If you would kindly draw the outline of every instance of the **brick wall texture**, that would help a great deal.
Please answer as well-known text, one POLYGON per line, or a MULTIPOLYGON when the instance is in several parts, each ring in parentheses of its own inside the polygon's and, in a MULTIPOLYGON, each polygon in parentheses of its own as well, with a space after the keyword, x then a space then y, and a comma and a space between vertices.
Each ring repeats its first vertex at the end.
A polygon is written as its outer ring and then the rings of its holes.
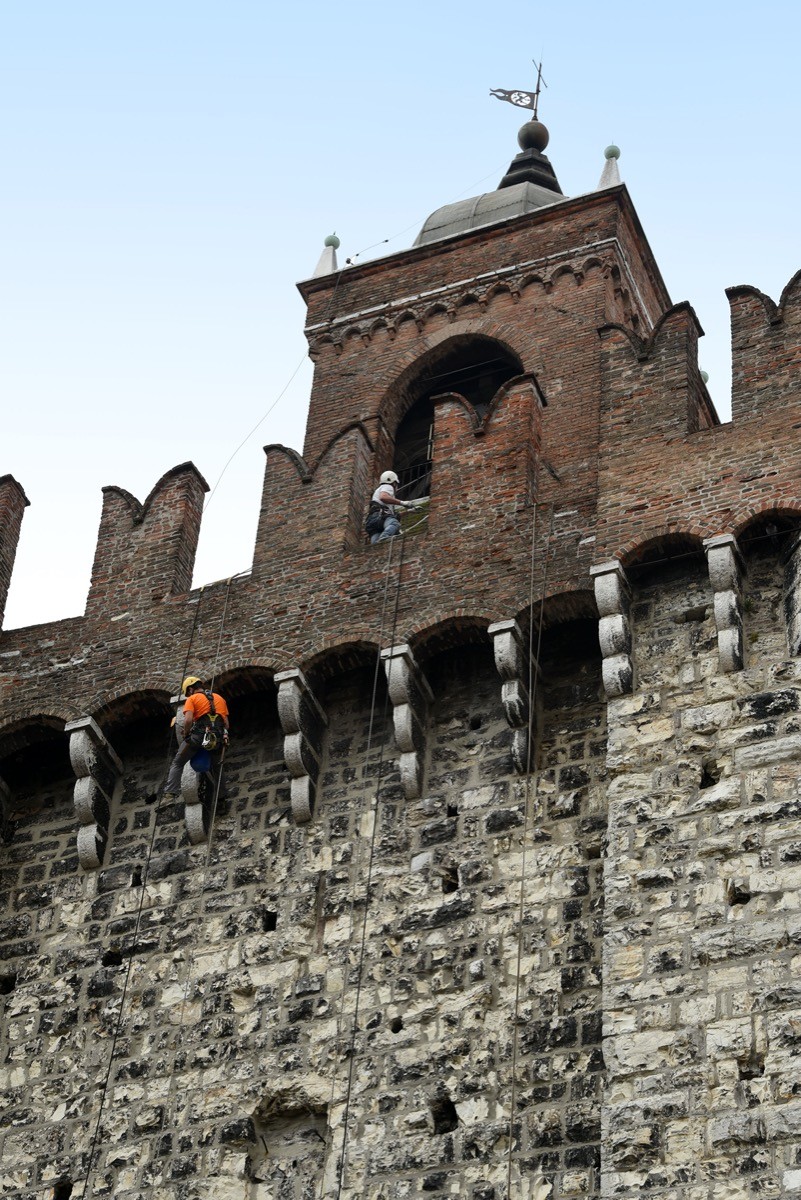
MULTIPOLYGON (((302 284, 315 375, 304 454, 270 445, 252 570, 193 592, 191 580, 206 484, 191 462, 167 471, 145 502, 107 487, 85 616, 0 634, 0 1194, 18 1199, 106 1196, 148 1200, 399 1200, 429 1193, 486 1200, 654 1196, 666 1200, 801 1196, 801 668, 798 658, 801 498, 798 275, 776 304, 751 287, 731 288, 735 420, 719 424, 697 365, 698 322, 688 304, 672 306, 625 187, 620 186, 302 284), (435 407, 429 516, 400 541, 369 547, 361 531, 366 505, 422 377, 478 338, 521 363, 480 420, 450 382, 435 407), (171 703, 185 669, 214 679, 232 707, 226 786, 202 842, 190 839, 184 803, 160 795, 172 752, 171 703), (630 584, 632 691, 606 695, 591 568, 617 558, 630 584), (425 679, 411 698, 422 785, 411 799, 396 737, 405 712, 386 682, 379 651, 408 643, 425 679), (105 796, 88 799, 68 722, 90 716, 122 767, 91 766, 105 796), (300 667, 324 716, 316 731, 287 729, 274 676, 300 667), (292 817, 293 735, 319 759, 316 806, 306 825, 292 817), (741 580, 729 595, 711 582, 702 541, 728 533, 738 540, 741 580), (508 688, 525 695, 534 747, 529 774, 514 769, 508 688), (512 684, 495 663, 490 625, 516 619, 522 634, 522 664, 512 684), (725 667, 718 641, 721 628, 742 628, 742 670, 725 667), (77 838, 98 823, 99 868, 87 869, 77 838)), ((7 590, 26 498, 14 479, 0 478, 0 609, 7 590)))

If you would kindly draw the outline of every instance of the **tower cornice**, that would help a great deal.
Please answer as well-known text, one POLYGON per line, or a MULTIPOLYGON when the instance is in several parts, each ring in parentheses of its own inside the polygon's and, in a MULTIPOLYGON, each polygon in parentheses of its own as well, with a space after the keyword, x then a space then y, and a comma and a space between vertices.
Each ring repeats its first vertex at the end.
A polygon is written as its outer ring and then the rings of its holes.
MULTIPOLYGON (((530 230, 545 228, 594 211, 615 207, 626 222, 639 248, 645 269, 663 311, 671 305, 670 296, 626 186, 622 183, 615 187, 563 200, 535 211, 464 233, 455 234, 425 245, 408 248, 389 255, 345 268, 340 272, 301 281, 296 285, 307 304, 336 289, 343 304, 347 303, 354 284, 368 285, 379 276, 412 267, 431 259, 440 259, 471 247, 495 242, 510 236, 522 237, 530 230)), ((314 321, 306 329, 315 332, 346 318, 333 311, 333 304, 324 321, 314 321)), ((530 261, 542 261, 543 256, 531 256, 529 242, 528 253, 517 261, 505 264, 500 270, 507 271, 519 270, 530 261)), ((566 247, 561 256, 576 251, 577 247, 566 247)), ((359 312, 366 306, 356 305, 350 312, 359 312)))

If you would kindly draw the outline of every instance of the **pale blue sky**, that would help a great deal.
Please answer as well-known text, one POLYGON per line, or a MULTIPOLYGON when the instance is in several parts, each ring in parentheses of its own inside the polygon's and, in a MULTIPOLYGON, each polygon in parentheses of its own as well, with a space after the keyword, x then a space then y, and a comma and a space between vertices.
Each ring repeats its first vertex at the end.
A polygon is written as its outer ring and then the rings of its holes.
POLYGON ((540 114, 552 132, 548 152, 565 194, 576 195, 596 187, 609 141, 623 149, 619 165, 674 300, 690 300, 706 331, 699 354, 721 415, 729 416, 728 284, 752 283, 776 298, 801 262, 798 228, 801 16, 795 3, 542 3, 433 0, 378 5, 360 0, 285 5, 251 0, 94 0, 0 0, 0 376, 4 402, 0 470, 18 478, 29 498, 6 617, 6 628, 79 614, 88 586, 104 484, 118 484, 143 499, 166 469, 190 458, 213 485, 226 460, 301 365, 285 396, 230 466, 204 518, 195 582, 208 582, 250 567, 267 442, 301 447, 312 372, 302 332, 304 309, 294 283, 312 273, 326 234, 335 229, 342 239, 341 259, 390 237, 368 256, 406 248, 429 211, 454 199, 494 188, 516 150, 516 131, 526 114, 487 96, 491 87, 532 87, 532 58, 543 55, 546 83, 540 114))

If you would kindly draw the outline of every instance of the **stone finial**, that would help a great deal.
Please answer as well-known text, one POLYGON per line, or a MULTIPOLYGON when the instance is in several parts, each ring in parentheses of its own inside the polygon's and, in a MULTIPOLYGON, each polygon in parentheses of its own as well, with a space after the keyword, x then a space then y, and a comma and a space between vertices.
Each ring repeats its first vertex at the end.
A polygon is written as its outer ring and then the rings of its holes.
POLYGON ((396 746, 401 751, 400 762, 401 781, 406 799, 416 799, 422 794, 423 778, 423 753, 425 745, 425 730, 428 705, 434 699, 430 687, 409 646, 402 644, 381 650, 381 655, 387 679, 390 700, 393 706, 393 718, 396 746))
POLYGON ((313 273, 313 278, 324 276, 334 273, 338 270, 338 265, 336 251, 340 245, 340 240, 335 233, 326 237, 323 250, 313 273))
POLYGON ((616 145, 612 144, 604 150, 605 162, 602 174, 600 178, 597 190, 601 190, 613 186, 619 185, 621 181, 617 163, 620 156, 620 150, 616 145))
POLYGON ((632 640, 629 618, 630 594, 625 572, 620 562, 615 559, 592 567, 590 572, 593 579, 595 598, 599 613, 599 642, 603 658, 602 674, 605 691, 608 697, 618 697, 631 692, 633 685, 633 668, 631 656, 632 640))
POLYGON ((314 812, 322 752, 322 737, 327 720, 302 671, 296 668, 280 672, 275 675, 275 681, 278 686, 278 713, 284 735, 284 757, 291 776, 291 807, 294 820, 299 824, 310 822, 314 812))
POLYGON ((75 811, 80 823, 77 840, 79 859, 84 870, 96 869, 102 864, 108 839, 109 816, 114 787, 123 770, 122 763, 93 719, 89 715, 65 724, 65 731, 69 736, 69 749, 70 761, 77 778, 74 790, 75 811))
MULTIPOLYGON (((523 775, 528 771, 533 760, 534 745, 529 743, 529 729, 532 717, 531 704, 528 688, 529 671, 526 665, 527 652, 521 630, 515 619, 492 623, 488 628, 488 634, 492 637, 496 667, 502 679, 502 703, 507 722, 513 730, 512 745, 512 758, 516 770, 523 775)), ((536 678, 538 663, 532 661, 532 678, 536 678)))
POLYGON ((741 600, 741 580, 742 562, 735 537, 729 533, 706 539, 703 544, 706 553, 710 580, 714 595, 714 611, 721 671, 729 673, 741 670, 743 666, 743 644, 741 600))

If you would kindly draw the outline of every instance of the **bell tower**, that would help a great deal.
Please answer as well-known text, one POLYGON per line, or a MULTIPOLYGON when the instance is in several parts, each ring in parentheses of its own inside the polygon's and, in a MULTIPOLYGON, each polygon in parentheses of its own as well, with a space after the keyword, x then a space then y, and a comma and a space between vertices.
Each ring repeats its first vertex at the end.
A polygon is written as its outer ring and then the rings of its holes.
MULTIPOLYGON (((411 249, 356 266, 337 267, 334 250, 327 246, 314 277, 298 286, 308 306, 306 330, 315 371, 304 453, 305 466, 312 472, 347 429, 361 428, 370 447, 357 484, 363 495, 388 465, 399 472, 408 497, 431 494, 431 537, 454 522, 442 497, 457 494, 488 514, 500 506, 508 513, 529 505, 534 495, 574 512, 577 532, 594 523, 598 483, 598 453, 602 386, 599 329, 613 324, 637 339, 648 338, 671 301, 618 170, 613 147, 598 189, 573 198, 564 195, 545 151, 550 136, 544 124, 534 118, 523 125, 518 136, 520 149, 494 191, 440 207, 426 219, 411 249)), ((575 540, 567 554, 575 568, 575 540)))

